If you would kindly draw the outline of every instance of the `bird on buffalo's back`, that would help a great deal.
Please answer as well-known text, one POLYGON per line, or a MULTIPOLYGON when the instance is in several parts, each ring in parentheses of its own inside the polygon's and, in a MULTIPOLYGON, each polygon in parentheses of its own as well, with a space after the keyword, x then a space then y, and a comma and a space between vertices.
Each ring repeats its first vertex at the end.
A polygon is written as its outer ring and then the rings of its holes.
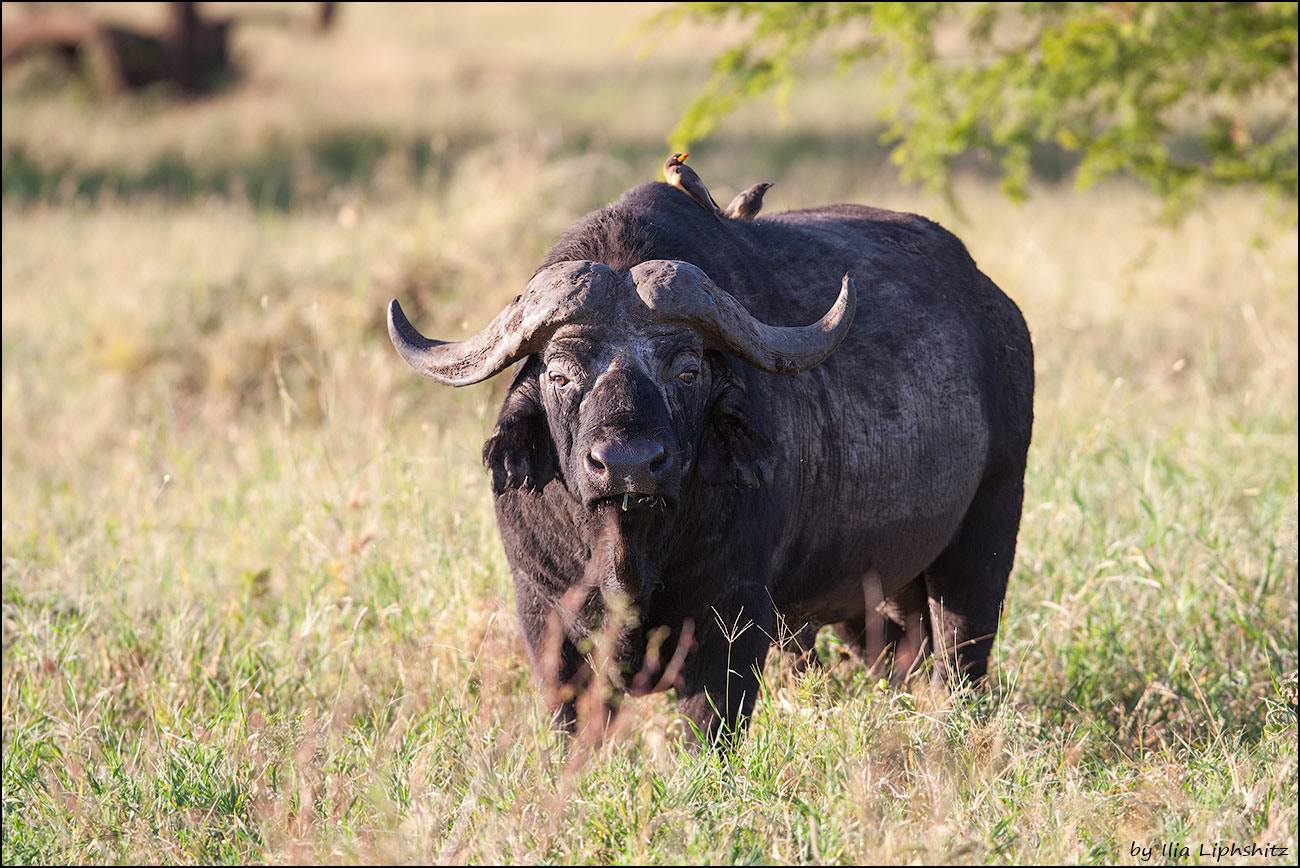
POLYGON ((722 219, 722 211, 697 173, 682 162, 690 155, 686 153, 676 153, 669 157, 662 168, 667 182, 681 190, 701 207, 710 212, 718 219, 722 219))
POLYGON ((732 219, 753 220, 760 212, 766 190, 773 185, 768 182, 762 182, 753 185, 740 193, 732 200, 725 212, 725 216, 732 219))

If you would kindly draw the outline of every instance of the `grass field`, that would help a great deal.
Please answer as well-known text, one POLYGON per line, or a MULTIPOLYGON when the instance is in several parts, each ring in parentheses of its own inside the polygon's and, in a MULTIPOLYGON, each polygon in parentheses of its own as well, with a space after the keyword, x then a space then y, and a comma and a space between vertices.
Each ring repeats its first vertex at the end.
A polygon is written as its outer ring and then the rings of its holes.
POLYGON ((213 100, 178 107, 154 95, 116 106, 40 59, 5 73, 3 93, 3 862, 7 863, 1083 863, 1295 864, 1297 840, 1297 231, 1274 204, 1249 193, 1217 194, 1175 226, 1158 224, 1159 203, 1121 183, 1080 194, 1044 179, 1027 205, 1011 205, 975 170, 958 181, 960 211, 898 184, 876 140, 871 77, 812 68, 783 120, 767 101, 747 106, 690 157, 721 199, 757 180, 770 180, 769 210, 851 200, 926 214, 958 233, 982 268, 1021 305, 1035 338, 1036 422, 1019 548, 987 694, 954 697, 882 687, 849 662, 797 676, 774 654, 749 735, 730 756, 688 751, 671 696, 633 701, 620 734, 594 752, 563 755, 527 669, 480 453, 505 384, 445 390, 418 378, 394 353, 384 327, 384 304, 397 296, 425 334, 463 338, 520 290, 551 241, 581 215, 658 174, 676 116, 704 81, 719 35, 683 29, 644 56, 621 39, 647 8, 543 4, 406 8, 345 6, 337 30, 321 39, 254 27, 238 36, 245 80, 213 100), (576 15, 590 32, 581 49, 561 51, 576 15), (1229 847, 1274 847, 1246 857, 1229 847))

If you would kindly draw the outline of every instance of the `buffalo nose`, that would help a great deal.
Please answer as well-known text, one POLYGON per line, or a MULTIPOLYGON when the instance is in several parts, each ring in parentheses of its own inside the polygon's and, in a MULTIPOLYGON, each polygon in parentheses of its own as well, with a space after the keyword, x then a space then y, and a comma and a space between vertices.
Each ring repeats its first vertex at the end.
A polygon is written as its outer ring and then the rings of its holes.
POLYGON ((633 440, 629 441, 600 441, 592 446, 586 457, 586 469, 591 479, 597 486, 610 491, 628 491, 653 493, 655 481, 669 465, 670 459, 663 445, 651 440, 633 440))

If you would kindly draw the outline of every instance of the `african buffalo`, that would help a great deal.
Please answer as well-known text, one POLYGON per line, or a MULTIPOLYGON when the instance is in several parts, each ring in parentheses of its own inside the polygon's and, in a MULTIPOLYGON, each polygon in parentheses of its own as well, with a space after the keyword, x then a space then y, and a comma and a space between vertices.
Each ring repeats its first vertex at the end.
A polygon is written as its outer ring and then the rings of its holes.
POLYGON ((554 245, 526 288, 484 330, 459 344, 428 340, 409 323, 395 299, 389 306, 389 334, 402 357, 424 377, 455 387, 477 383, 519 361, 494 430, 483 450, 529 658, 559 720, 572 729, 579 697, 589 684, 602 686, 606 722, 623 694, 675 686, 681 708, 706 739, 733 732, 752 710, 768 648, 781 629, 807 648, 818 628, 829 624, 869 663, 889 647, 900 670, 933 645, 937 673, 979 680, 986 671, 1016 544, 1032 423, 1033 349, 1021 312, 975 264, 955 236, 923 217, 849 204, 766 215, 754 221, 719 221, 667 183, 651 183, 586 216, 554 245))

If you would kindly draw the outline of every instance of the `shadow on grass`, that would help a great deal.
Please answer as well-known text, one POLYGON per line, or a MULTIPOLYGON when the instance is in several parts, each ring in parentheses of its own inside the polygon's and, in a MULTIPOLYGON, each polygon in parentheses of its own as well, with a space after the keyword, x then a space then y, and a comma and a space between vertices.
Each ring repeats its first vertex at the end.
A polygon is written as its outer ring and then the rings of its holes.
MULTIPOLYGON (((382 167, 396 167, 397 180, 417 187, 427 184, 437 191, 451 178, 458 160, 493 141, 489 132, 469 132, 450 140, 442 135, 396 134, 384 130, 358 128, 322 133, 302 143, 270 142, 257 152, 233 161, 191 161, 170 150, 156 154, 143 170, 45 160, 21 143, 7 145, 3 152, 2 193, 6 202, 22 205, 83 203, 92 205, 102 199, 159 198, 180 205, 209 197, 248 202, 255 210, 280 212, 320 203, 338 188, 370 189, 382 167)), ((837 135, 800 131, 758 139, 720 136, 696 148, 700 163, 725 161, 733 166, 754 165, 775 176, 800 165, 838 166, 848 174, 893 178, 896 173, 880 140, 884 127, 837 135)), ((600 151, 630 166, 651 166, 644 180, 659 180, 658 169, 669 148, 656 136, 615 142, 597 141, 582 134, 565 138, 552 155, 559 158, 600 151)), ((1059 183, 1076 165, 1071 155, 1054 146, 1043 150, 1034 164, 1038 181, 1059 183)), ((961 172, 994 177, 992 166, 972 155, 961 162, 961 172)))

